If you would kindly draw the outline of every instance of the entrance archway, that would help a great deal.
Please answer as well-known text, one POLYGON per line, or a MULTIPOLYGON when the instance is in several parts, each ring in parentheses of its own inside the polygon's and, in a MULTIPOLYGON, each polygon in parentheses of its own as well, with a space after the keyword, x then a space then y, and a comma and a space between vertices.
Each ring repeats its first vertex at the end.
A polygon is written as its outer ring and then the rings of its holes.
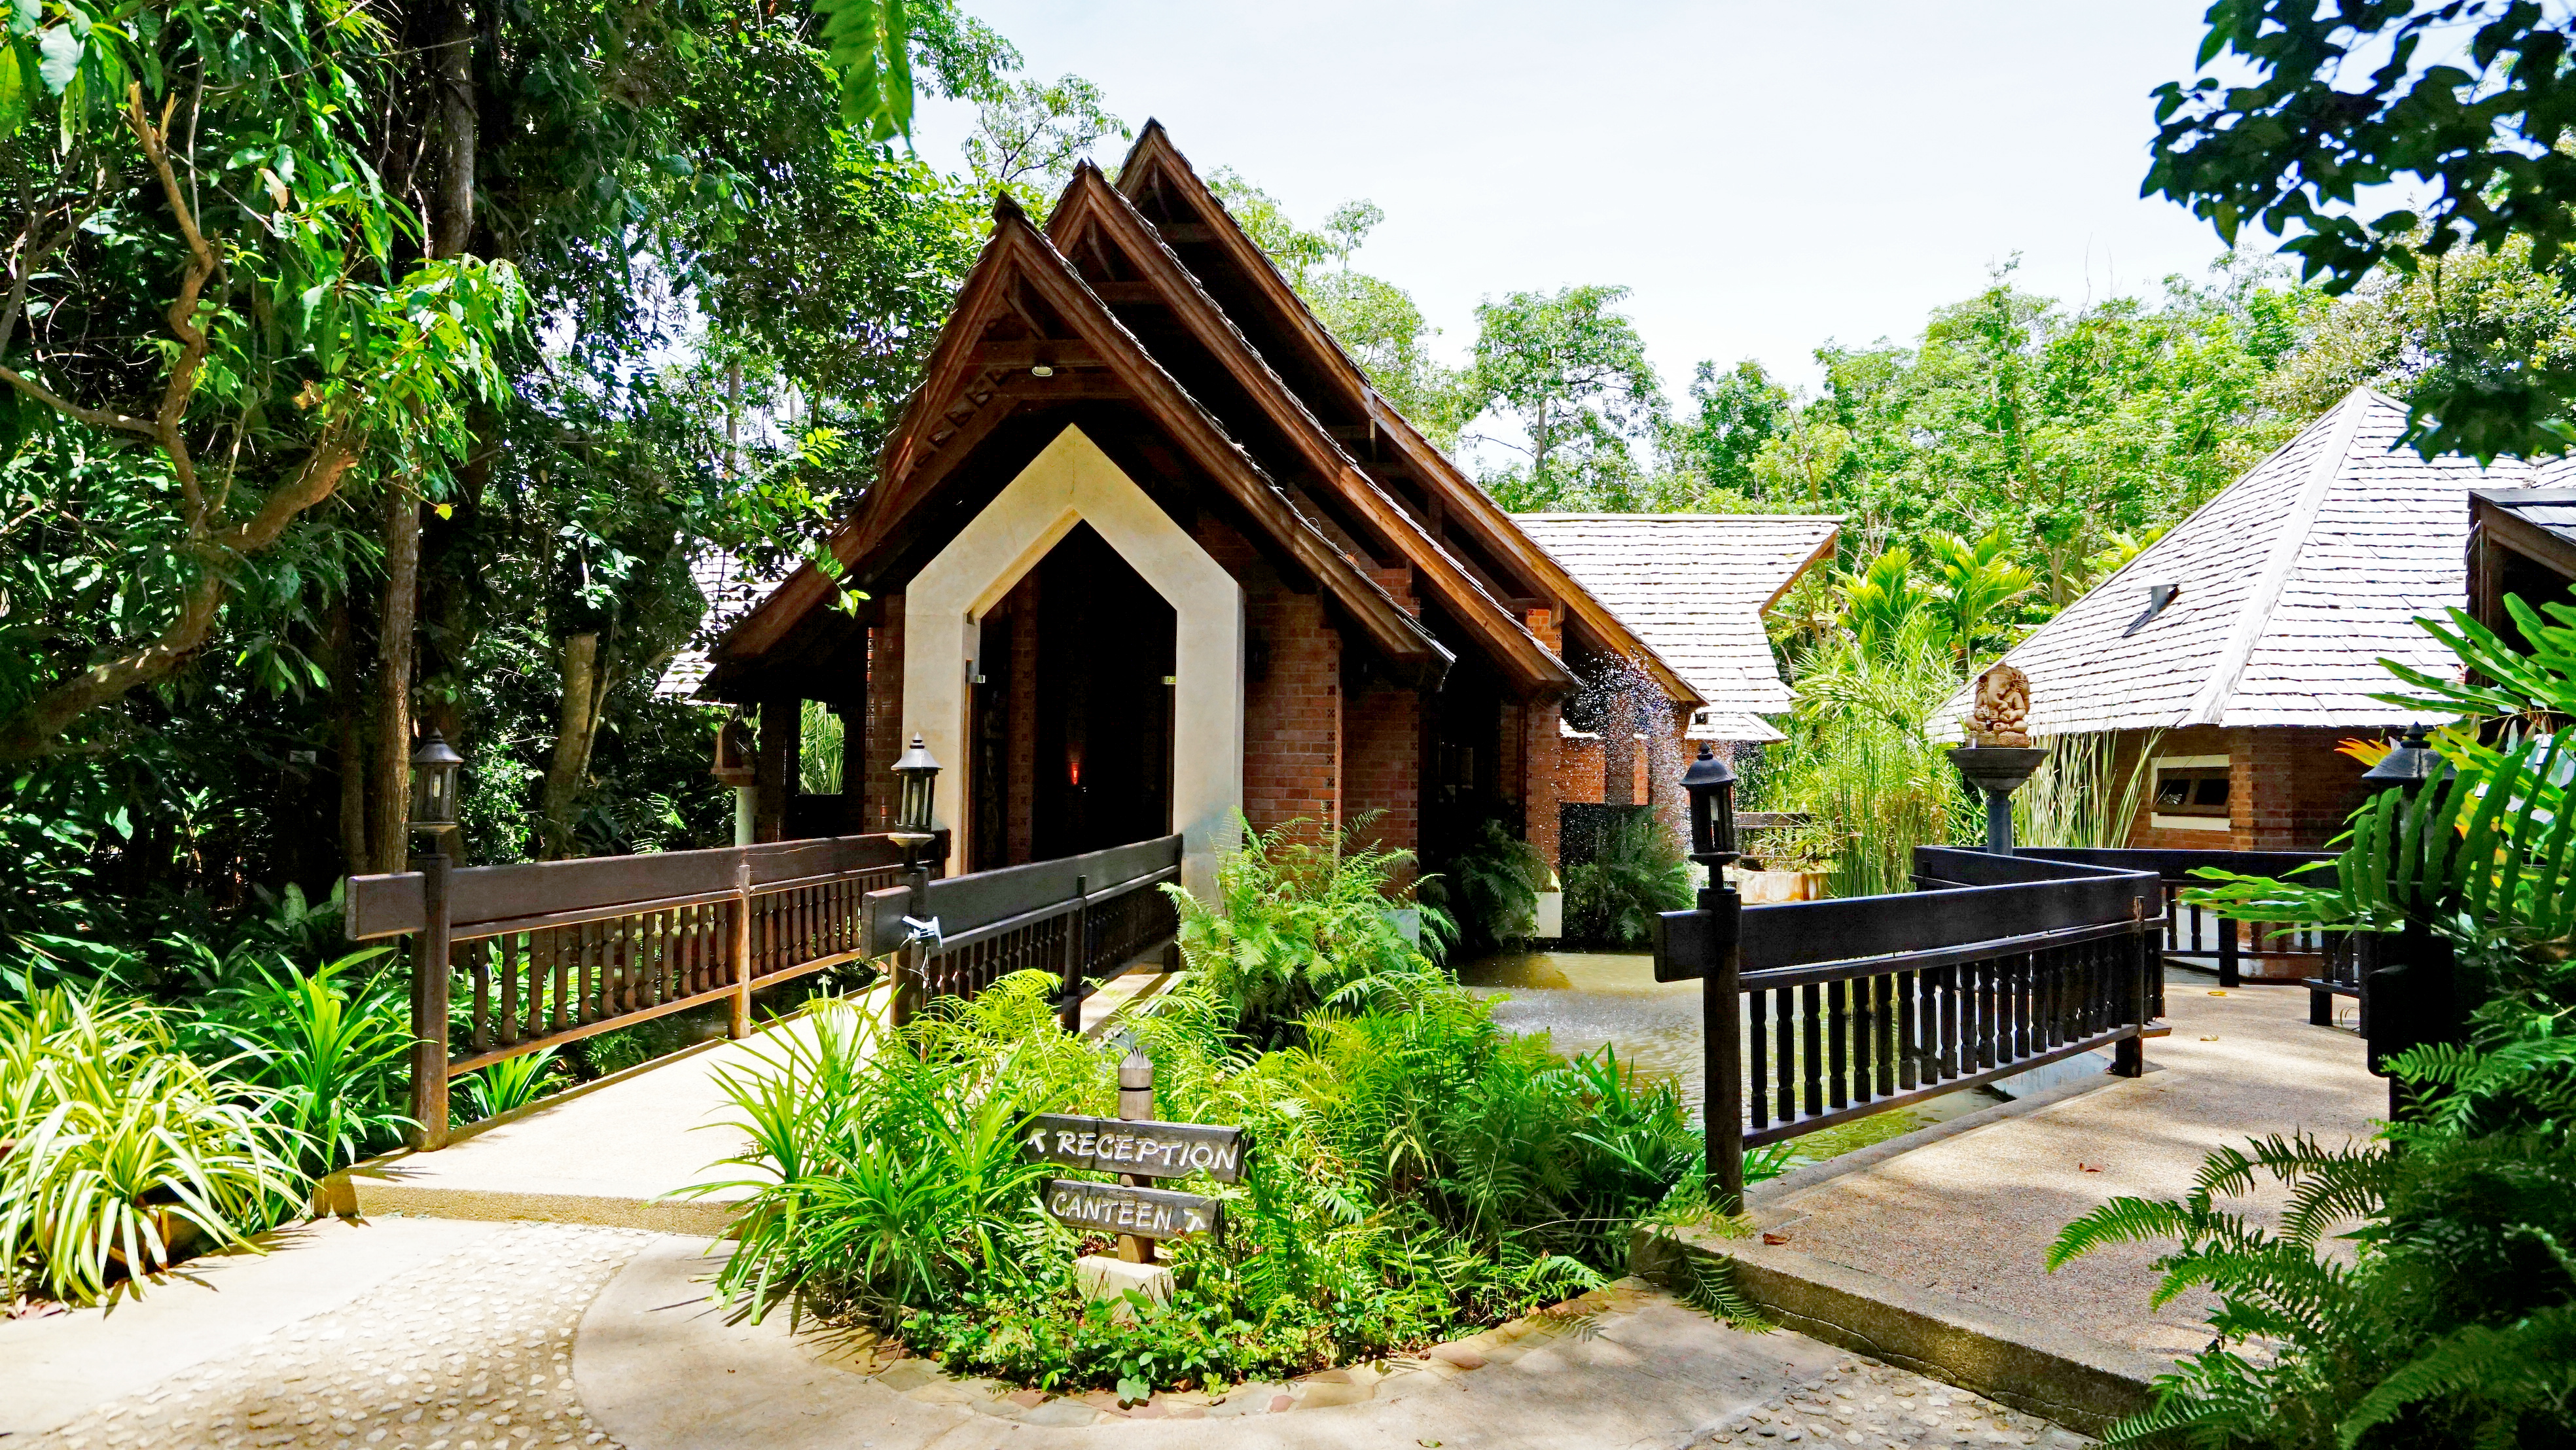
MULTIPOLYGON (((1233 578, 1079 430, 1069 426, 923 568, 904 593, 904 722, 948 766, 936 785, 935 816, 955 832, 948 869, 962 872, 974 858, 975 823, 966 798, 974 775, 969 716, 985 618, 1082 525, 1169 609, 1171 645, 1167 713, 1167 827, 1184 835, 1183 885, 1202 894, 1212 888, 1216 856, 1230 846, 1242 800, 1244 623, 1242 590, 1233 578)), ((1103 613, 1090 630, 1100 653, 1134 647, 1130 625, 1103 613)), ((1101 734, 1101 719, 1118 719, 1113 699, 1084 717, 1085 744, 1101 734)), ((1032 828, 1044 820, 1031 793, 1032 828)))

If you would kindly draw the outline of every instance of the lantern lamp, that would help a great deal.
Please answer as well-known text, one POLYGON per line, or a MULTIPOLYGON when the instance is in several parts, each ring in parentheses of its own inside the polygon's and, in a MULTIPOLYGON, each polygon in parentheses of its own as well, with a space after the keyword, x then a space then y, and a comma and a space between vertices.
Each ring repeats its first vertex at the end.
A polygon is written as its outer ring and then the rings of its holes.
POLYGON ((1711 869, 1713 885, 1716 871, 1739 857, 1733 806, 1737 777, 1725 760, 1716 756, 1707 742, 1702 741, 1697 757, 1682 777, 1681 785, 1687 795, 1692 838, 1692 859, 1711 869))
POLYGON ((411 784, 411 817, 407 825, 411 831, 430 835, 434 840, 458 829, 456 783, 464 758, 447 745, 439 731, 428 731, 410 758, 411 784))
POLYGON ((896 834, 928 838, 933 832, 932 820, 934 783, 941 767, 927 749, 924 737, 915 733, 908 748, 892 767, 899 780, 898 812, 895 827, 896 834))
POLYGON ((2364 773, 2362 779, 2374 787, 2396 786, 2412 790, 2445 774, 2447 762, 2429 743, 2428 731, 2420 724, 2407 729, 2399 744, 2383 759, 2364 773))

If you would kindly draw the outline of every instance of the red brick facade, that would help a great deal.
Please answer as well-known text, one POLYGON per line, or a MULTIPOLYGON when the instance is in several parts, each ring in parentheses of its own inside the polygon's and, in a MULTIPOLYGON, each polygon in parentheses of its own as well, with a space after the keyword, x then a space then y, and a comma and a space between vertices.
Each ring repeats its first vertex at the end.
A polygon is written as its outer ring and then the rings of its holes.
POLYGON ((881 832, 893 828, 895 781, 889 768, 905 749, 902 713, 903 687, 903 599, 899 596, 883 600, 881 621, 868 631, 865 726, 859 737, 864 741, 862 823, 854 828, 866 832, 881 832))
POLYGON ((2286 727, 2199 727, 2155 733, 2122 732, 2117 762, 2121 778, 2138 765, 2139 751, 2153 743, 2128 844, 2144 849, 2321 850, 2344 829, 2346 819, 2367 793, 2360 779, 2365 766, 2335 749, 2343 739, 2372 732, 2286 727), (2214 760, 2224 756, 2229 774, 2228 813, 2225 830, 2187 827, 2181 817, 2154 810, 2153 761, 2214 760))

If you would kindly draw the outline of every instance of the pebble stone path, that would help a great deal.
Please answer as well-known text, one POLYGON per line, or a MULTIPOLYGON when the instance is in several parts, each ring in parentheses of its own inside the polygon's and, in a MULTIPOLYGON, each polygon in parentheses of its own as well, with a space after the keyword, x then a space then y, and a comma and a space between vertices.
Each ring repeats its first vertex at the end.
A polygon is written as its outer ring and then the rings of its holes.
POLYGON ((53 1450, 235 1450, 239 1447, 381 1447, 385 1450, 502 1450, 573 1444, 607 1450, 616 1445, 584 1412, 572 1387, 573 1332, 600 1289, 653 1235, 629 1230, 531 1223, 512 1227, 472 1250, 413 1271, 341 1309, 307 1318, 197 1367, 157 1390, 103 1405, 44 1435, 13 1443, 53 1450))
POLYGON ((1810 1442, 1909 1450, 1913 1447, 2039 1445, 2051 1450, 2095 1444, 2080 1435, 1944 1383, 1872 1361, 1846 1358, 1833 1371, 1769 1401, 1722 1428, 1701 1444, 1763 1446, 1810 1442))

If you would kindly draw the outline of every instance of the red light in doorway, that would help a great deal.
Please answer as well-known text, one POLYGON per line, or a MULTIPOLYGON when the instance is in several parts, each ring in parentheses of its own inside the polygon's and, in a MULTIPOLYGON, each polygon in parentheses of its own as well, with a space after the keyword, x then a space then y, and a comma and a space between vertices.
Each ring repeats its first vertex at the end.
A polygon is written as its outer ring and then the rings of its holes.
POLYGON ((1069 783, 1078 788, 1081 783, 1081 759, 1077 756, 1069 758, 1069 783))

